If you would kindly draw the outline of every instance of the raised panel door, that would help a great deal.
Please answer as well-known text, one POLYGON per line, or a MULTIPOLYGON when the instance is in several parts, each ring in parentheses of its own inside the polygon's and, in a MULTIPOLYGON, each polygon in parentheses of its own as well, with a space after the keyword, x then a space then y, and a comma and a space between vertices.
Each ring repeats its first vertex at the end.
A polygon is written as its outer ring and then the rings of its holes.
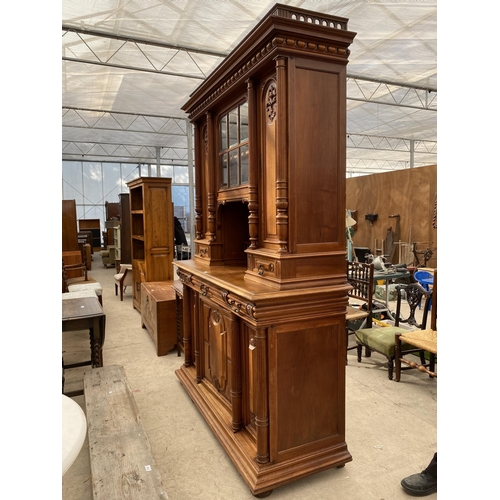
MULTIPOLYGON (((146 281, 161 281, 173 279, 173 257, 174 245, 172 203, 171 198, 170 184, 161 186, 145 184, 144 191, 144 215, 145 223, 144 227, 146 270, 146 281)), ((170 181, 170 179, 165 179, 165 181, 170 181)))
POLYGON ((341 443, 345 445, 344 396, 345 367, 341 361, 345 358, 345 331, 340 317, 337 321, 331 319, 315 320, 305 324, 301 322, 278 326, 270 329, 270 360, 269 367, 270 393, 271 456, 272 461, 285 459, 341 443))
POLYGON ((233 320, 230 313, 208 302, 201 300, 202 333, 201 356, 204 378, 210 382, 219 394, 230 404, 230 399, 231 348, 231 334, 233 327, 233 320))

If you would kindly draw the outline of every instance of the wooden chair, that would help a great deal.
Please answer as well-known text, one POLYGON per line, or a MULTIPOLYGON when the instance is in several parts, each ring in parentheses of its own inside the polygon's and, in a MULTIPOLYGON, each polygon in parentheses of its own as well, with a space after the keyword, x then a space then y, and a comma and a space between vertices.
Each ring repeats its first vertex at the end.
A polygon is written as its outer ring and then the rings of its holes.
POLYGON ((133 276, 132 265, 128 264, 122 264, 120 267, 120 272, 114 275, 115 283, 115 295, 118 295, 118 289, 120 292, 120 300, 123 301, 123 295, 125 290, 127 286, 133 286, 133 276))
MULTIPOLYGON (((347 281, 353 287, 348 293, 349 298, 361 303, 358 308, 348 305, 346 315, 346 351, 355 349, 356 345, 348 347, 349 336, 354 334, 355 330, 362 328, 371 328, 372 324, 372 305, 374 289, 374 282, 373 278, 374 270, 374 264, 347 261, 347 281)), ((347 355, 346 357, 346 365, 347 363, 347 355)))
POLYGON ((424 373, 427 373, 431 378, 438 377, 435 369, 435 365, 437 354, 437 270, 435 270, 432 294, 431 328, 429 329, 400 333, 396 333, 395 340, 395 381, 399 383, 402 370, 415 368, 424 373), (420 364, 412 360, 405 358, 408 354, 418 354, 420 355, 420 364), (429 353, 429 362, 425 361, 425 352, 429 353), (408 349, 403 349, 405 344, 411 347, 408 349), (402 363, 409 365, 403 368, 402 363))
POLYGON ((63 264, 65 268, 67 278, 71 283, 71 280, 80 282, 81 281, 88 281, 87 267, 84 262, 81 251, 79 249, 74 251, 63 251, 62 256, 63 264))
MULTIPOLYGON (((397 298, 396 317, 394 326, 384 326, 380 327, 359 329, 355 331, 357 347, 357 354, 358 362, 362 362, 362 353, 363 345, 365 348, 365 356, 370 357, 372 351, 378 352, 386 357, 388 361, 388 379, 393 380, 395 353, 395 337, 397 333, 405 333, 411 329, 415 329, 425 330, 427 321, 428 311, 428 304, 431 294, 417 283, 396 286, 397 298), (414 316, 419 304, 425 297, 425 306, 422 315, 422 322, 419 324, 414 316), (401 308, 403 297, 403 292, 409 307, 409 314, 406 319, 402 317, 401 308), (408 325, 401 328, 401 324, 408 325)), ((411 351, 412 347, 403 341, 401 344, 402 351, 411 351)), ((422 365, 425 361, 422 352, 421 357, 422 365)))
POLYGON ((88 272, 87 267, 84 262, 79 264, 74 264, 64 265, 65 273, 66 271, 66 276, 73 271, 77 271, 82 274, 79 277, 67 278, 69 284, 70 283, 84 282, 88 281, 88 272))

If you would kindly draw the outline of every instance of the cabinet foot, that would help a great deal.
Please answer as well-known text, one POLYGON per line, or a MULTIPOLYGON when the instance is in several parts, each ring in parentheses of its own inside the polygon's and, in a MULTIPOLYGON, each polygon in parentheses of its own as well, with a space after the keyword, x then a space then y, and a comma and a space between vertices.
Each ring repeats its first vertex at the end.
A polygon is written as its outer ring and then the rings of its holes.
POLYGON ((274 490, 270 490, 259 494, 257 494, 252 495, 256 498, 265 498, 271 495, 273 491, 274 490))

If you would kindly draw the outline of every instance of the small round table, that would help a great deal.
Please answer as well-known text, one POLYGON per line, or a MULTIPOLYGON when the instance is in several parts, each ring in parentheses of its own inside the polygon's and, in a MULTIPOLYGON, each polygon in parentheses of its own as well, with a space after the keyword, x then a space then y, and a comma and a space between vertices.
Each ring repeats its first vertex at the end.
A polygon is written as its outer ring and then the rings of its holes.
POLYGON ((87 431, 87 424, 85 415, 81 407, 72 399, 62 394, 62 475, 64 475, 73 463, 78 455, 84 443, 87 431))

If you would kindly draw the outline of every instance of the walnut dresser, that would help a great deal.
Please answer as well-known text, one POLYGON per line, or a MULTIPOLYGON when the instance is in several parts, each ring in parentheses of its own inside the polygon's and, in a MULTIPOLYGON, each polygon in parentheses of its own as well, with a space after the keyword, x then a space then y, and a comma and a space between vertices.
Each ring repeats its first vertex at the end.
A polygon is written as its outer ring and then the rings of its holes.
POLYGON ((329 468, 342 467, 352 459, 345 440, 345 315, 349 288, 346 275, 345 199, 346 157, 346 66, 354 33, 347 30, 347 20, 278 4, 210 75, 183 106, 194 128, 196 199, 196 233, 192 243, 193 259, 176 261, 177 273, 182 285, 184 363, 175 373, 255 496, 267 496, 274 488, 329 468))

